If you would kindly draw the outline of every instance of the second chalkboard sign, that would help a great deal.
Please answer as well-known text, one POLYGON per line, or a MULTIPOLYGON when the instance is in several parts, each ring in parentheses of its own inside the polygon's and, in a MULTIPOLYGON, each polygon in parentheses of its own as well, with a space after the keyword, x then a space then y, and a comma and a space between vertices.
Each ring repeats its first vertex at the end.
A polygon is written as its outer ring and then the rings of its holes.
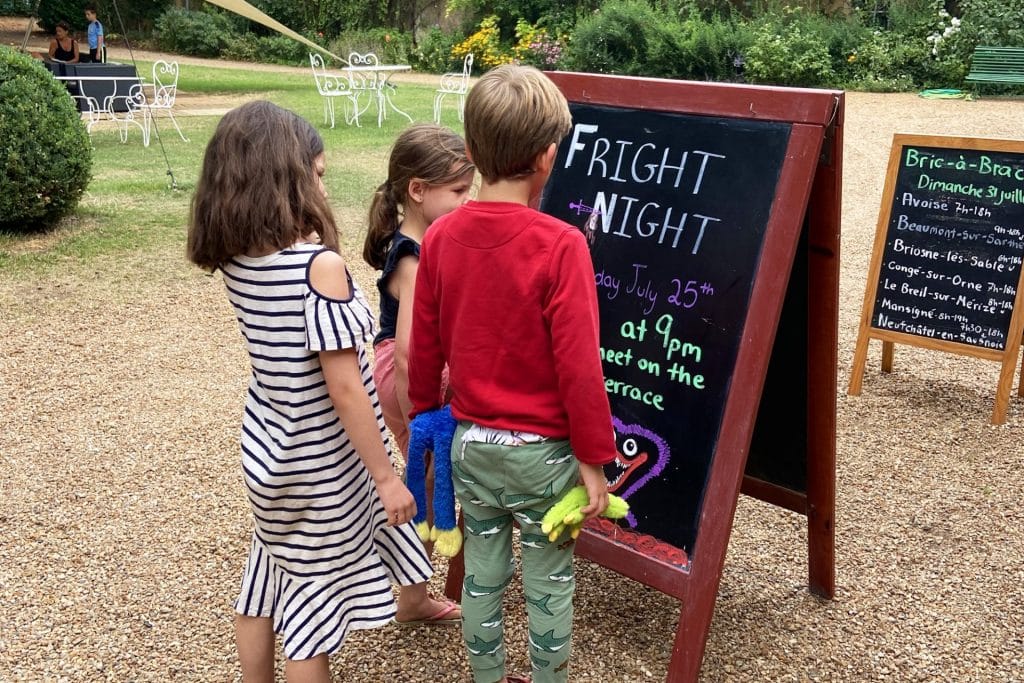
MULTIPOLYGON (((891 343, 904 343, 1007 362, 1011 381, 1021 337, 1020 298, 1024 252, 1024 142, 995 140, 896 135, 894 141, 879 222, 850 389, 851 395, 859 392, 869 338, 879 338, 886 344, 884 370, 890 370, 891 343)), ((1002 422, 1009 388, 999 390, 993 422, 1002 422)))

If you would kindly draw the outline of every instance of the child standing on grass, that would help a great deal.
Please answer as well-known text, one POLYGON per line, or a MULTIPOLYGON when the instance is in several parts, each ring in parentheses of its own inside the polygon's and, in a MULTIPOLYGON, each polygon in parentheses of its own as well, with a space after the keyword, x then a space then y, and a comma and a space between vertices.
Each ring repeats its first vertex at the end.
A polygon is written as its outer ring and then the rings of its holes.
POLYGON ((451 454, 454 486, 465 518, 465 580, 463 588, 463 636, 476 683, 527 681, 506 673, 501 599, 513 573, 512 535, 513 517, 521 531, 522 576, 529 623, 529 644, 534 682, 567 682, 573 611, 573 542, 561 538, 550 544, 540 528, 542 515, 581 478, 590 498, 582 512, 590 519, 604 511, 609 500, 602 465, 615 457, 613 429, 600 360, 598 311, 593 268, 585 238, 577 228, 534 210, 553 167, 557 144, 572 127, 566 98, 538 69, 511 65, 490 70, 470 91, 465 108, 466 150, 483 178, 477 199, 438 219, 424 237, 417 276, 410 353, 410 397, 416 414, 438 409, 443 367, 449 365, 453 415, 460 420, 451 454))
POLYGON ((224 115, 207 147, 194 198, 186 248, 190 260, 207 270, 220 270, 251 360, 252 375, 241 426, 242 472, 255 521, 252 543, 235 609, 236 642, 244 681, 273 681, 276 633, 282 635, 288 681, 329 682, 328 656, 340 649, 348 631, 386 625, 397 613, 390 584, 425 584, 433 571, 410 520, 415 513, 414 499, 395 472, 382 436, 384 428, 363 343, 373 334, 373 314, 337 250, 338 236, 324 186, 324 145, 317 131, 304 119, 269 102, 256 100, 224 115))
MULTIPOLYGON (((476 170, 466 155, 464 139, 449 129, 433 124, 418 124, 405 129, 396 140, 390 153, 387 178, 375 192, 369 211, 368 232, 364 244, 363 259, 374 269, 382 271, 377 283, 380 299, 379 331, 374 341, 374 378, 386 423, 403 455, 407 458, 409 441, 408 356, 415 280, 421 242, 433 221, 467 202, 476 170)), ((461 614, 457 606, 448 603, 440 607, 432 623, 458 622, 461 614)), ((430 496, 433 473, 432 463, 427 462, 427 520, 432 521, 430 496)))
POLYGON ((84 7, 84 14, 87 24, 87 41, 89 49, 89 62, 105 62, 105 37, 102 23, 98 20, 96 6, 91 4, 84 7))

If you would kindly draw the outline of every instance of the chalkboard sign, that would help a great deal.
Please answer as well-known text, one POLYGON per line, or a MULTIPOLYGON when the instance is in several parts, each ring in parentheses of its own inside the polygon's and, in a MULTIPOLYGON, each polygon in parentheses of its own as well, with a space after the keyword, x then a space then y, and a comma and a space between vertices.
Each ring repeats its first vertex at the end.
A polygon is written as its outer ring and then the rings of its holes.
MULTIPOLYGON (((827 598, 834 594, 835 392, 843 96, 841 92, 555 72, 547 74, 569 100, 574 127, 562 142, 540 208, 578 227, 589 239, 600 311, 603 366, 616 432, 619 461, 605 469, 613 491, 629 501, 632 513, 625 521, 591 520, 577 539, 576 554, 682 600, 667 681, 693 683, 698 678, 739 491, 808 516, 809 589, 827 598), (777 439, 751 445, 767 375, 774 399, 793 408, 772 413, 773 428, 802 432, 792 438, 801 444, 782 460, 773 456, 777 439), (778 330, 789 349, 773 347, 781 317, 796 329, 778 330), (759 454, 752 476, 743 477, 748 452, 759 454)), ((465 569, 456 557, 449 566, 445 594, 458 598, 465 569)))
MULTIPOLYGON (((870 337, 1009 362, 1012 371, 1020 341, 1020 325, 1016 323, 1024 250, 1024 142, 915 136, 895 136, 880 218, 865 309, 857 355, 854 372, 859 392, 862 348, 870 337)), ((997 420, 1006 409, 997 402, 997 420)))
POLYGON ((895 182, 879 284, 871 322, 877 328, 994 349, 1005 349, 1024 253, 1024 154, 904 145, 895 182))
POLYGON ((605 468, 613 491, 631 504, 628 526, 692 554, 712 456, 715 450, 755 274, 791 128, 788 123, 736 120, 574 103, 570 106, 575 127, 560 146, 553 175, 544 192, 542 210, 582 228, 590 241, 601 312, 601 340, 606 387, 612 406, 620 459, 605 468))

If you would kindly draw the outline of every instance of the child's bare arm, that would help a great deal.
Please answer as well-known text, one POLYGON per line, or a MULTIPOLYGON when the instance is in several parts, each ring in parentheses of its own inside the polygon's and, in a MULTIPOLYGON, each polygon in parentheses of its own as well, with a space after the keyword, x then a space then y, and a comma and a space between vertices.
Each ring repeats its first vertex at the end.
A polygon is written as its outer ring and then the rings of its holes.
POLYGON ((397 399, 404 418, 408 424, 408 416, 412 410, 412 404, 408 396, 409 384, 409 348, 412 324, 412 314, 415 289, 415 282, 418 260, 410 255, 401 259, 392 277, 398 292, 399 307, 396 324, 395 347, 394 359, 395 363, 395 379, 397 399))
POLYGON ((358 364, 358 357, 354 348, 345 350, 320 352, 321 364, 331 400, 344 426, 348 436, 373 480, 388 516, 388 523, 392 525, 409 521, 415 515, 416 507, 412 495, 395 472, 386 452, 372 405, 364 387, 358 364))
MULTIPOLYGON (((388 516, 388 524, 409 522, 415 514, 416 508, 412 495, 395 472, 387 454, 371 401, 362 380, 357 351, 353 348, 339 350, 321 351, 319 355, 328 393, 348 436, 373 480, 388 516)), ((322 295, 343 301, 351 296, 343 258, 335 252, 324 251, 311 262, 309 277, 312 288, 322 295)))
POLYGON ((609 502, 608 496, 607 483, 602 466, 580 463, 580 477, 587 491, 589 503, 580 510, 586 519, 595 518, 605 511, 609 502))

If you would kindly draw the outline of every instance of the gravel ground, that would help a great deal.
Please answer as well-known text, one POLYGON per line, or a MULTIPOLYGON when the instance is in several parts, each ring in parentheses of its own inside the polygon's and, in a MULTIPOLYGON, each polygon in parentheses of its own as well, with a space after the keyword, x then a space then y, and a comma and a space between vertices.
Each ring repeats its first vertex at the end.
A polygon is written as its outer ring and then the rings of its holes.
MULTIPOLYGON (((36 279, 0 279, 0 416, 0 681, 232 681, 240 678, 234 652, 230 602, 237 585, 251 527, 237 466, 236 435, 248 367, 219 281, 188 267, 176 248, 160 253, 68 265, 36 279)), ((808 594, 805 518, 741 496, 702 670, 702 681, 1018 681, 1024 652, 1024 512, 1019 504, 1024 400, 1014 397, 1004 426, 989 425, 998 371, 995 363, 898 346, 895 373, 883 376, 878 369, 881 346, 872 346, 862 396, 845 396, 888 152, 893 132, 1019 137, 1024 108, 1020 100, 934 101, 907 95, 848 94, 847 102, 839 365, 837 499, 837 596, 829 602, 808 594)), ((678 614, 677 601, 580 559, 573 680, 636 681, 664 679, 678 614)), ((331 663, 338 681, 466 681, 468 671, 456 629, 399 630, 392 627, 355 634, 331 663)), ((521 595, 509 599, 512 669, 526 671, 521 595)), ((347 242, 357 278, 368 287, 373 277, 356 263, 359 235, 351 229, 347 242)))

